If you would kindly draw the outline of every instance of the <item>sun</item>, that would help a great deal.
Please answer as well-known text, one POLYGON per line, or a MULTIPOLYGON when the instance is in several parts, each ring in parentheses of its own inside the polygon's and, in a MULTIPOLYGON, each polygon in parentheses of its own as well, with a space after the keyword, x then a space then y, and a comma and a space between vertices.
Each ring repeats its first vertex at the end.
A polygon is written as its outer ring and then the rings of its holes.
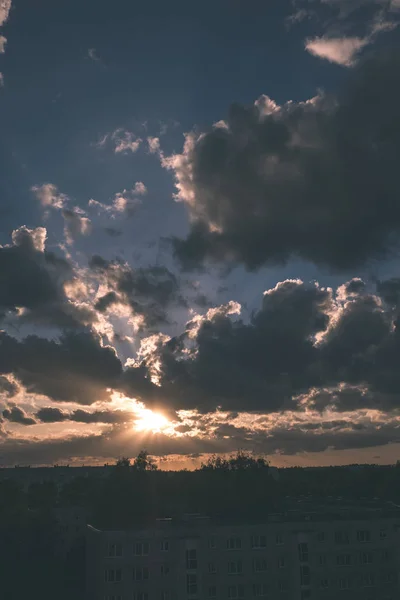
POLYGON ((166 429, 170 424, 167 418, 163 415, 161 413, 155 412, 149 409, 142 409, 138 415, 138 418, 135 422, 135 429, 138 431, 157 433, 159 433, 166 429))

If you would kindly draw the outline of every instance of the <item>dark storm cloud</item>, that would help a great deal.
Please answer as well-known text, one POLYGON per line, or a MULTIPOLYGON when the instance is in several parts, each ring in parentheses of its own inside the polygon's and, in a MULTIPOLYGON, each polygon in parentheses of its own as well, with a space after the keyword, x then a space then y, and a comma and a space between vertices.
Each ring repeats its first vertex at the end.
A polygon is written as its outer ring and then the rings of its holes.
POLYGON ((64 284, 75 279, 73 268, 68 261, 45 250, 46 229, 40 228, 30 230, 24 226, 13 232, 12 245, 0 247, 0 319, 10 312, 16 314, 20 307, 26 311, 19 317, 23 320, 38 324, 50 324, 65 327, 80 327, 82 323, 89 323, 95 319, 95 315, 88 309, 78 308, 67 299, 64 289, 64 284))
POLYGON ((314 423, 310 426, 284 424, 276 427, 266 433, 261 431, 257 432, 242 431, 242 428, 230 429, 230 447, 235 448, 251 449, 258 453, 264 453, 271 454, 276 452, 291 455, 301 452, 321 452, 329 450, 340 450, 364 448, 400 442, 400 424, 396 421, 390 421, 377 424, 372 422, 356 425, 346 422, 342 426, 335 423, 331 424, 327 423, 319 428, 314 428, 314 423))
POLYGON ((129 265, 115 261, 107 261, 96 255, 89 261, 90 268, 102 277, 111 290, 106 295, 99 299, 96 305, 97 310, 104 312, 113 304, 120 303, 129 306, 133 314, 143 316, 146 327, 152 327, 158 324, 168 321, 167 314, 167 308, 173 304, 186 305, 181 293, 178 279, 166 267, 156 266, 144 268, 132 269, 129 265))
POLYGON ((400 182, 397 172, 397 159, 400 149, 400 87, 397 75, 400 63, 398 54, 371 59, 354 70, 341 94, 336 99, 321 95, 310 101, 301 103, 289 102, 280 108, 267 97, 261 97, 253 107, 232 106, 224 124, 219 124, 203 135, 193 134, 187 137, 183 154, 162 159, 165 166, 174 170, 179 199, 186 204, 192 222, 190 234, 185 240, 175 239, 175 250, 184 267, 192 268, 206 261, 242 262, 251 270, 266 264, 282 264, 295 257, 337 269, 348 269, 389 255, 398 248, 400 225, 400 182))
POLYGON ((312 410, 323 411, 328 408, 337 412, 357 411, 363 409, 373 409, 385 412, 395 411, 400 409, 400 399, 399 394, 387 394, 376 391, 360 386, 348 385, 334 388, 321 388, 313 390, 307 395, 306 402, 307 407, 312 410))
POLYGON ((111 424, 124 423, 134 420, 134 415, 132 412, 119 410, 112 411, 108 410, 97 411, 91 412, 80 409, 70 412, 63 411, 54 407, 43 407, 34 416, 41 422, 49 423, 67 421, 66 420, 90 424, 97 423, 111 424))
POLYGON ((36 412, 35 417, 40 421, 44 423, 50 423, 61 422, 67 420, 69 415, 67 412, 55 407, 43 407, 36 412))
MULTIPOLYGON (((203 413, 214 410, 217 406, 229 411, 275 412, 287 409, 302 410, 306 404, 315 410, 335 409, 340 412, 368 408, 388 411, 400 409, 400 335, 395 311, 377 295, 365 292, 365 286, 357 279, 337 288, 336 295, 330 290, 288 279, 265 293, 260 310, 256 311, 248 322, 233 316, 232 305, 210 310, 202 319, 189 322, 185 333, 166 341, 161 337, 154 341, 151 351, 145 354, 140 367, 131 368, 123 375, 130 378, 136 391, 140 388, 145 402, 159 402, 177 409, 196 409, 203 413), (148 378, 155 366, 161 387, 151 384, 148 378)), ((129 382, 125 379, 125 390, 129 393, 129 382)))
POLYGON ((400 306, 400 278, 392 278, 385 281, 381 281, 377 282, 377 290, 382 299, 388 304, 395 307, 400 306))
POLYGON ((318 351, 313 344, 313 336, 325 330, 328 324, 327 312, 332 308, 332 293, 315 285, 307 286, 299 281, 285 281, 265 293, 261 309, 253 315, 249 324, 239 319, 233 320, 229 313, 233 311, 231 305, 212 312, 198 324, 192 321, 184 335, 159 344, 158 348, 144 361, 151 368, 150 361, 158 360, 160 366, 162 387, 160 391, 178 408, 196 408, 205 413, 219 405, 226 410, 248 410, 268 412, 292 407, 292 397, 295 390, 308 389, 312 378, 311 367, 318 361, 318 351), (197 332, 193 333, 193 326, 199 327, 197 332))
POLYGON ((2 413, 4 418, 11 422, 16 423, 27 426, 37 424, 34 418, 28 417, 24 410, 14 405, 6 409, 2 413))
POLYGON ((59 341, 50 340, 31 335, 19 341, 2 332, 0 336, 0 372, 4 374, 14 373, 24 385, 29 392, 45 395, 55 400, 90 404, 96 401, 109 398, 107 388, 112 386, 120 375, 122 370, 121 364, 113 348, 107 346, 102 347, 96 337, 89 333, 67 333, 62 336, 59 341))

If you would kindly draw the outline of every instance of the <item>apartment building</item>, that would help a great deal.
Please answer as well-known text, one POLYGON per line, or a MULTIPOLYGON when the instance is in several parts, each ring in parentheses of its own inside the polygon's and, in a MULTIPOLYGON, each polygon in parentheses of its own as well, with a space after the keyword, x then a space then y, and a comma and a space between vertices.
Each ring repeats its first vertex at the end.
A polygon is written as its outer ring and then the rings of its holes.
POLYGON ((299 507, 281 514, 271 515, 262 523, 228 523, 191 515, 178 520, 158 520, 152 527, 128 531, 99 531, 89 526, 87 532, 87 600, 244 600, 256 598, 265 598, 281 600, 394 600, 400 597, 398 577, 399 557, 400 510, 395 507, 352 507, 299 507))

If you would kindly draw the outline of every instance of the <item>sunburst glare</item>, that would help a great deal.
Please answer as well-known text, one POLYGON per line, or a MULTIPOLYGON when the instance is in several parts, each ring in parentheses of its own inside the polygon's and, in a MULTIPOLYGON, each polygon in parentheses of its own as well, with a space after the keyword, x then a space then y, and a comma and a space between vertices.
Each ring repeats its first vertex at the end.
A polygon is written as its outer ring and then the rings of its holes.
POLYGON ((149 409, 144 409, 140 411, 140 412, 134 426, 137 431, 157 433, 163 432, 166 429, 171 425, 168 419, 162 414, 158 412, 155 412, 149 409))

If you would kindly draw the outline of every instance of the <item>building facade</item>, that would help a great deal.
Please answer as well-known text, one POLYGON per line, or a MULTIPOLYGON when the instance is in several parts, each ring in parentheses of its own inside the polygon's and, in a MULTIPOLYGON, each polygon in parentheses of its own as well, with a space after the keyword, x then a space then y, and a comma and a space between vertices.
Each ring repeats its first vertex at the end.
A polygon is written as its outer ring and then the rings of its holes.
POLYGON ((89 526, 87 532, 87 600, 245 600, 255 598, 265 598, 281 600, 357 600, 394 600, 400 597, 398 580, 400 513, 396 510, 358 510, 357 514, 347 511, 331 514, 320 510, 308 512, 297 510, 281 515, 270 515, 266 523, 222 523, 194 516, 178 520, 159 520, 150 528, 127 531, 99 531, 89 526))

